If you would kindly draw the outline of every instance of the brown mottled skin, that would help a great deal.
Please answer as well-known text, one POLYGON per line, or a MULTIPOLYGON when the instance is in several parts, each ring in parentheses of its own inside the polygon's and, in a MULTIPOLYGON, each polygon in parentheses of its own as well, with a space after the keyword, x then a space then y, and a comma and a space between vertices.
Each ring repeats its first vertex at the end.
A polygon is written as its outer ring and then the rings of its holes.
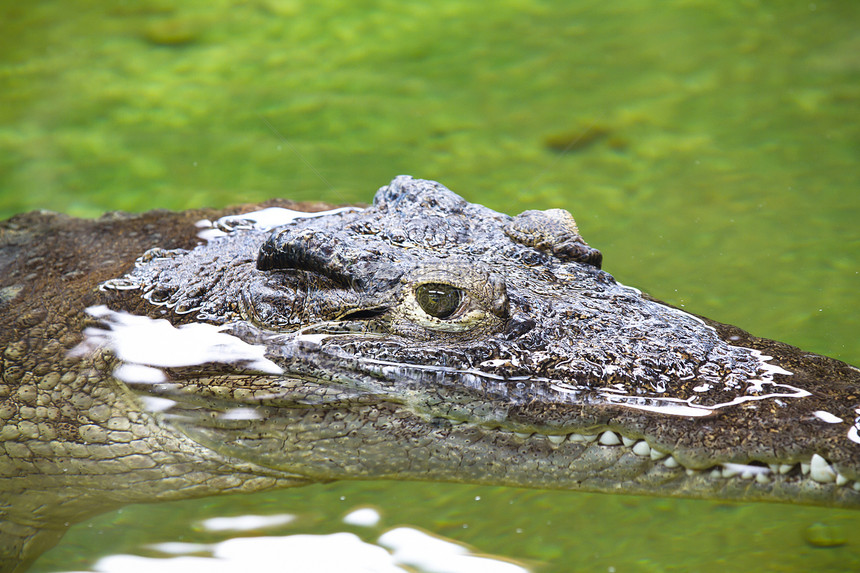
MULTIPOLYGON (((0 295, 2 362, 0 366, 0 419, 3 423, 0 448, 0 572, 25 570, 39 554, 56 543, 70 524, 128 503, 184 498, 297 484, 265 469, 235 467, 207 450, 165 434, 154 420, 135 411, 121 385, 100 377, 90 362, 65 357, 82 340, 83 325, 94 323, 82 311, 93 304, 123 298, 122 306, 132 311, 145 305, 140 297, 123 297, 98 291, 99 283, 123 274, 140 254, 155 244, 170 248, 189 248, 197 244, 195 221, 260 208, 256 205, 225 210, 153 211, 139 215, 109 213, 96 220, 79 219, 52 212, 30 212, 0 223, 0 289, 22 287, 13 299, 0 295), (24 557, 15 570, 17 555, 24 557)), ((326 205, 273 200, 263 206, 288 206, 309 211, 322 210, 326 205)))
MULTIPOLYGON (((67 354, 83 341, 83 328, 99 324, 83 311, 95 305, 182 323, 196 320, 143 300, 144 286, 174 275, 167 258, 157 272, 145 267, 137 277, 142 290, 101 291, 98 285, 132 272, 135 259, 150 248, 191 249, 200 242, 194 222, 275 206, 318 212, 329 206, 276 201, 221 210, 155 211, 139 215, 112 213, 91 221, 45 212, 22 214, 0 224, 0 424, 0 573, 23 571, 62 536, 68 525, 125 504, 267 489, 340 479, 416 479, 677 496, 860 507, 860 445, 847 439, 860 407, 860 372, 852 366, 708 320, 721 344, 759 350, 792 376, 776 373, 772 380, 810 393, 803 398, 763 399, 718 409, 702 417, 671 415, 610 403, 596 390, 609 382, 588 379, 559 356, 540 355, 562 331, 589 332, 588 305, 565 310, 554 294, 592 281, 606 285, 616 307, 629 303, 672 320, 680 313, 650 298, 622 291, 600 267, 600 254, 583 243, 569 214, 530 212, 514 219, 485 210, 494 227, 483 240, 476 222, 484 215, 446 190, 399 177, 365 213, 307 220, 271 236, 258 261, 238 270, 252 284, 295 286, 309 295, 302 312, 319 315, 330 330, 336 321, 344 327, 305 356, 301 343, 289 339, 266 354, 286 372, 283 376, 227 372, 223 366, 172 372, 182 388, 165 390, 169 398, 220 413, 236 405, 255 409, 261 417, 241 423, 165 416, 142 409, 139 395, 157 391, 126 385, 109 375, 116 361, 107 350, 76 358, 67 354), (403 268, 441 267, 449 278, 434 278, 431 284, 455 282, 482 305, 472 323, 450 328, 442 320, 417 319, 409 294, 415 279, 409 270, 389 277, 388 256, 403 268), (463 216, 476 248, 489 241, 478 263, 463 265, 444 257, 445 244, 428 256, 397 233, 381 232, 390 227, 428 238, 423 208, 437 210, 453 229, 463 216), (771 468, 767 478, 714 477, 732 463, 771 468), (661 454, 637 456, 628 445, 600 444, 592 437, 608 430, 661 454), (811 479, 804 467, 814 454, 828 460, 834 477, 811 479), (365 356, 404 366, 388 379, 362 361, 365 356), (482 263, 494 256, 514 258, 489 265, 487 284, 504 279, 506 286, 483 287, 482 263), (581 383, 573 399, 547 382, 581 383), (389 219, 415 197, 414 219, 389 219), (457 377, 476 372, 479 387, 459 387, 457 377), (540 296, 560 314, 543 320, 540 296), (824 410, 842 421, 824 423, 814 412, 824 410), (337 361, 346 353, 358 363, 342 368, 337 361), (336 251, 318 260, 313 250, 331 247, 336 251), (536 275, 517 275, 520 262, 536 275), (429 194, 445 198, 440 205, 426 199, 429 194), (552 319, 571 323, 561 331, 552 319), (374 337, 357 335, 355 324, 374 337)), ((251 332, 294 335, 300 325, 286 326, 253 300, 238 314, 249 319, 251 332)), ((645 396, 690 396, 701 380, 696 374, 645 396)), ((571 334, 565 351, 594 353, 571 334)), ((643 375, 622 375, 614 381, 634 389, 643 375)), ((177 264, 195 264, 196 250, 176 257, 177 264)), ((622 349, 618 364, 637 359, 622 349)), ((588 339, 604 335, 597 323, 588 339)), ((750 359, 740 354, 719 365, 750 359)), ((457 234, 457 246, 473 241, 457 234)), ((701 360, 716 360, 711 350, 701 360)))

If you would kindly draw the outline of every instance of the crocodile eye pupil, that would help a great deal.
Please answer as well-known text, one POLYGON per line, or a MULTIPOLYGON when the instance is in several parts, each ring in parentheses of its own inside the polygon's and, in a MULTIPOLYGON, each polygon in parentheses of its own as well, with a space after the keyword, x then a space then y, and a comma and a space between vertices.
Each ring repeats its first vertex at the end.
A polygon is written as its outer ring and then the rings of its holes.
POLYGON ((462 290, 449 285, 438 283, 428 283, 417 286, 415 292, 418 303, 425 312, 430 315, 437 318, 444 319, 449 317, 457 310, 460 305, 462 297, 462 290))

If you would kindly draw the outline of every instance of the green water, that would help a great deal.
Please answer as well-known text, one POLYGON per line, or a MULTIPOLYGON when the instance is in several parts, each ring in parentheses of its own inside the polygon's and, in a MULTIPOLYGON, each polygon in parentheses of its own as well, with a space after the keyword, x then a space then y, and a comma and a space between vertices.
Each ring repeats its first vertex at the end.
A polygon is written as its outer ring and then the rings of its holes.
MULTIPOLYGON (((604 252, 605 268, 621 281, 698 313, 860 365, 860 170, 860 120, 860 4, 853 2, 664 1, 560 2, 515 0, 492 3, 299 0, 193 1, 75 2, 0 3, 0 217, 40 207, 91 217, 105 210, 218 206, 279 196, 335 202, 369 201, 374 190, 401 172, 439 180, 467 198, 513 214, 527 208, 565 207, 573 212, 586 239, 604 252)), ((378 507, 384 518, 378 527, 356 530, 370 542, 392 524, 410 524, 471 545, 477 551, 516 559, 540 571, 847 571, 860 569, 860 515, 856 512, 428 484, 360 483, 326 485, 252 496, 128 508, 73 528, 61 545, 41 558, 35 571, 87 569, 100 554, 133 551, 145 542, 213 539, 194 525, 205 516, 291 512, 300 518, 275 533, 325 533, 352 529, 338 520, 359 504, 378 507), (820 522, 848 538, 841 548, 813 548, 803 541, 804 530, 820 522)))

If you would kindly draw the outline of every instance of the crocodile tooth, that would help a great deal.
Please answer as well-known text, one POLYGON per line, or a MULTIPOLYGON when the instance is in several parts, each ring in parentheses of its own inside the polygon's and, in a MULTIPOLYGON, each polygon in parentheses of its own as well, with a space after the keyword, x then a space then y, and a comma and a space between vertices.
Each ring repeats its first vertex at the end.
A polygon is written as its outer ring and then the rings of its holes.
POLYGON ((739 475, 740 471, 735 467, 723 467, 721 474, 723 478, 730 478, 739 475))
POLYGON ((830 483, 836 481, 836 473, 827 461, 822 457, 817 454, 813 454, 810 464, 810 477, 814 480, 821 483, 830 483))
POLYGON ((719 468, 713 468, 710 473, 710 477, 713 479, 721 478, 722 476, 722 470, 719 468))
POLYGON ((679 466, 680 465, 678 461, 672 456, 668 456, 663 463, 666 467, 671 468, 675 468, 679 466))
POLYGON ((853 489, 857 491, 860 491, 860 481, 855 481, 853 485, 852 486, 853 489))
POLYGON ((581 434, 575 433, 571 433, 568 437, 569 441, 574 442, 584 442, 584 436, 581 434))
POLYGON ((761 484, 766 484, 770 482, 771 480, 769 476, 764 473, 758 473, 755 477, 756 481, 761 484))
POLYGON ((522 439, 526 439, 533 435, 532 433, 516 432, 514 432, 514 435, 522 439))
POLYGON ((779 467, 779 473, 783 475, 788 473, 795 466, 792 464, 780 464, 779 467))
POLYGON ((780 465, 775 463, 771 463, 773 464, 768 464, 768 466, 773 473, 778 473, 779 471, 780 465))
POLYGON ((598 439, 598 435, 594 434, 596 435, 583 435, 583 441, 591 443, 597 441, 598 439))
POLYGON ((755 473, 751 471, 745 471, 740 474, 741 479, 749 480, 755 477, 755 473))
POLYGON ((849 481, 850 480, 841 474, 837 473, 836 478, 836 485, 841 486, 846 485, 849 481))
POLYGON ((547 435, 546 438, 552 443, 557 445, 562 443, 563 442, 567 439, 567 436, 563 435, 547 435))
POLYGON ((623 436, 621 436, 621 439, 624 446, 629 447, 633 446, 636 442, 636 440, 634 439, 623 436))
POLYGON ((687 476, 692 476, 696 474, 697 472, 697 470, 691 468, 687 468, 685 471, 685 472, 687 476))
POLYGON ((662 459, 666 457, 668 454, 661 452, 658 451, 652 448, 650 452, 650 456, 652 460, 657 461, 662 459))
POLYGON ((808 475, 810 471, 810 464, 806 463, 801 463, 801 469, 802 475, 808 475))
POLYGON ((599 444, 609 446, 617 445, 621 444, 621 441, 616 433, 612 431, 607 430, 600 435, 599 440, 599 444))
POLYGON ((649 457, 651 454, 651 449, 649 444, 643 440, 641 440, 634 445, 632 449, 634 454, 644 457, 649 457))

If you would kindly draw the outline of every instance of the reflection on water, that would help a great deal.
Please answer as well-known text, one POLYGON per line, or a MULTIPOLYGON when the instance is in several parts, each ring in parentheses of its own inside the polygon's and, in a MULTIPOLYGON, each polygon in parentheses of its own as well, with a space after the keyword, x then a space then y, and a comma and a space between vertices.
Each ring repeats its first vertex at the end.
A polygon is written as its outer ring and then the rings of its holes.
POLYGON ((860 511, 766 504, 728 504, 715 501, 681 500, 467 485, 374 481, 329 483, 271 492, 125 507, 72 528, 59 546, 43 555, 31 573, 94 571, 94 564, 107 555, 125 554, 158 559, 148 571, 159 571, 161 562, 174 557, 212 557, 212 546, 233 537, 355 534, 366 544, 381 545, 380 538, 388 529, 405 526, 468 545, 474 552, 527 564, 535 573, 606 572, 613 568, 619 572, 697 571, 701 572, 760 571, 765 563, 770 571, 860 571, 860 511), (288 524, 260 529, 245 529, 239 534, 205 530, 204 525, 210 518, 231 518, 251 514, 294 517, 288 524), (811 534, 823 530, 845 541, 840 545, 824 545, 811 534), (190 547, 175 549, 165 543, 191 544, 207 552, 194 552, 190 547), (376 525, 365 521, 380 514, 376 525), (157 553, 150 546, 162 547, 157 553))
MULTIPOLYGON (((491 556, 478 556, 462 545, 427 533, 413 527, 400 526, 384 532, 373 542, 367 542, 354 533, 340 532, 321 535, 303 534, 276 536, 235 537, 211 544, 174 542, 154 543, 141 548, 141 553, 156 553, 148 556, 123 554, 106 556, 98 560, 89 571, 100 573, 148 573, 154 571, 161 573, 246 573, 249 569, 257 573, 329 573, 333 572, 388 573, 528 573, 528 568, 491 556)), ((208 531, 257 531, 290 523, 295 516, 282 514, 267 516, 249 515, 213 518, 201 522, 201 526, 208 531)), ((361 526, 375 526, 380 520, 379 512, 370 508, 358 508, 343 518, 344 523, 361 526)))

